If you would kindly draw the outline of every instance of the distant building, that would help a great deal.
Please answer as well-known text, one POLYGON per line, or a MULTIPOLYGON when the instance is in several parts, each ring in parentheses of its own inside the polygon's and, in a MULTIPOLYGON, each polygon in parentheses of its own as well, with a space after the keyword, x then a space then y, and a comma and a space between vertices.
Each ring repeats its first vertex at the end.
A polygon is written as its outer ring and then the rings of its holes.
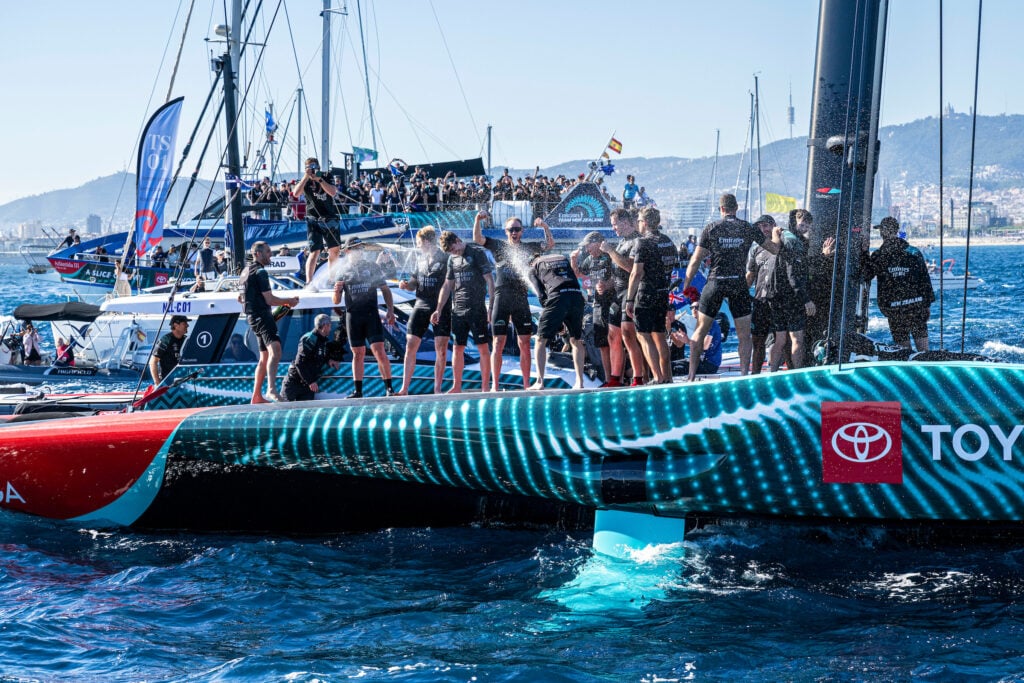
POLYGON ((97 215, 91 214, 87 216, 86 223, 86 234, 96 235, 102 233, 102 219, 97 215))
POLYGON ((699 230, 711 220, 710 205, 706 199, 685 199, 671 206, 670 212, 678 228, 686 231, 693 230, 699 230))

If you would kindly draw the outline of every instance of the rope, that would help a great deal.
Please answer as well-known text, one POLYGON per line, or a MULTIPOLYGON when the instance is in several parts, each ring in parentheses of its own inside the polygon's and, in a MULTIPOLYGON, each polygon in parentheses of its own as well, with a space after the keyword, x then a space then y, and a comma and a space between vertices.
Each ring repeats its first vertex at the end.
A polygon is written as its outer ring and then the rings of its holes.
POLYGON ((185 24, 182 33, 181 39, 173 68, 165 101, 170 101, 176 76, 180 62, 190 21, 195 4, 195 0, 192 0, 185 20, 185 24))
MULTIPOLYGON (((943 0, 939 0, 939 249, 940 277, 939 281, 940 303, 939 320, 940 342, 939 346, 940 350, 944 349, 944 280, 942 276, 941 264, 944 260, 944 239, 943 218, 944 204, 943 200, 944 186, 944 153, 943 84, 944 80, 943 71, 944 42, 943 35, 943 0)), ((951 210, 950 217, 952 226, 953 218, 951 210)))
POLYGON ((444 47, 450 62, 471 123, 472 128, 477 134, 482 145, 482 137, 479 133, 479 129, 475 121, 471 108, 449 48, 448 43, 434 5, 433 0, 430 0, 430 7, 438 27, 444 47))
POLYGON ((976 134, 978 112, 977 109, 979 82, 982 15, 983 0, 978 1, 978 19, 976 49, 975 76, 973 100, 971 144, 969 184, 967 215, 967 227, 965 257, 961 336, 961 353, 964 353, 965 341, 969 266, 973 195, 975 160, 976 134))

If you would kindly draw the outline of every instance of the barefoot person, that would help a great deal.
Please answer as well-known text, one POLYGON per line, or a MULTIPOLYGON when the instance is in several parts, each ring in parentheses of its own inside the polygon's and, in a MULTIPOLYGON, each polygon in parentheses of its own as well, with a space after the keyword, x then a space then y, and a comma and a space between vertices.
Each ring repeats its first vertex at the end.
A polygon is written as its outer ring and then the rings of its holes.
POLYGON ((451 330, 454 341, 452 366, 453 386, 449 393, 461 393, 465 346, 471 332, 479 352, 481 381, 481 391, 487 392, 490 387, 490 337, 484 296, 494 299, 494 282, 491 265, 485 251, 475 244, 466 244, 453 232, 445 231, 441 233, 440 244, 442 251, 449 255, 446 280, 438 296, 437 306, 430 319, 432 325, 440 325, 443 311, 450 297, 453 301, 451 330))
POLYGON ((536 349, 537 380, 529 389, 536 390, 543 389, 547 355, 547 343, 558 334, 564 323, 568 332, 576 377, 573 389, 582 389, 585 351, 582 341, 584 302, 579 282, 567 257, 561 254, 545 254, 534 258, 529 275, 530 282, 534 288, 543 307, 538 326, 536 349))
POLYGON ((242 303, 247 322, 258 339, 260 354, 256 370, 254 387, 251 400, 252 404, 266 403, 268 398, 274 401, 282 400, 276 388, 277 369, 281 356, 281 344, 271 307, 281 305, 293 307, 299 303, 299 297, 282 298, 275 296, 271 290, 269 277, 264 268, 271 262, 271 249, 266 242, 260 241, 253 244, 251 250, 253 261, 243 269, 239 279, 241 293, 238 298, 242 303), (264 378, 269 383, 266 398, 262 392, 264 378))
MULTIPOLYGON (((436 228, 427 225, 416 233, 416 245, 420 251, 411 277, 398 284, 402 290, 415 292, 415 303, 408 322, 402 386, 397 395, 407 396, 414 372, 417 354, 432 313, 437 306, 438 296, 447 276, 448 256, 439 248, 436 228)), ((447 359, 447 350, 451 327, 451 301, 443 308, 440 322, 433 326, 435 358, 433 393, 440 393, 447 359)))

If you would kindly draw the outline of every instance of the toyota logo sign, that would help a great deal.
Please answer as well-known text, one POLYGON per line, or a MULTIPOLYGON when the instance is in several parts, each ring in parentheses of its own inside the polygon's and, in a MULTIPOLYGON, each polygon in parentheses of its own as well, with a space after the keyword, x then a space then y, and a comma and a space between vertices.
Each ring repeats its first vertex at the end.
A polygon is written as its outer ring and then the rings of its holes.
POLYGON ((892 438, 886 430, 876 424, 865 422, 853 422, 843 426, 834 432, 831 442, 833 449, 838 456, 851 462, 862 463, 875 462, 885 457, 892 450, 892 438))

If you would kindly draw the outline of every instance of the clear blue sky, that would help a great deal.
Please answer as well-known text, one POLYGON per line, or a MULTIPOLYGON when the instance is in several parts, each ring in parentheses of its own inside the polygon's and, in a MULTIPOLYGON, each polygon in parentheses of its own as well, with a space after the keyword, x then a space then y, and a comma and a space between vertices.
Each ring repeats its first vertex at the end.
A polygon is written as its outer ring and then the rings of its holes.
MULTIPOLYGON (((725 0, 714 2, 517 0, 513 3, 446 1, 361 2, 382 158, 400 157, 411 163, 482 155, 485 125, 494 124, 494 166, 532 167, 597 156, 613 131, 624 144, 623 157, 711 156, 719 128, 723 154, 743 149, 754 72, 759 73, 765 142, 789 136, 786 114, 790 87, 796 112, 795 135, 807 135, 818 11, 817 0, 725 0)), ((54 2, 10 4, 0 25, 0 130, 3 137, 0 202, 57 188, 73 187, 123 169, 134 170, 133 151, 142 124, 164 99, 189 0, 54 2)), ((250 118, 273 100, 283 128, 301 74, 313 122, 305 127, 304 154, 319 146, 321 0, 287 0, 273 29, 251 101, 250 118)), ((938 0, 891 0, 882 125, 909 121, 938 112, 938 0)), ((1019 0, 987 0, 983 24, 980 113, 1024 113, 1024 52, 1019 46, 1024 6, 1019 0)), ((348 16, 336 18, 333 54, 336 67, 331 145, 335 163, 351 145, 370 146, 355 0, 348 0, 348 16)), ((190 131, 211 81, 208 65, 213 25, 223 22, 223 0, 197 0, 173 94, 186 96, 178 146, 190 131)), ((946 100, 966 112, 972 101, 976 2, 946 1, 946 100)), ((278 0, 266 0, 253 39, 262 41, 278 0)), ((293 172, 297 152, 292 141, 284 147, 285 170, 293 172)), ((209 164, 201 175, 214 176, 209 164)))

